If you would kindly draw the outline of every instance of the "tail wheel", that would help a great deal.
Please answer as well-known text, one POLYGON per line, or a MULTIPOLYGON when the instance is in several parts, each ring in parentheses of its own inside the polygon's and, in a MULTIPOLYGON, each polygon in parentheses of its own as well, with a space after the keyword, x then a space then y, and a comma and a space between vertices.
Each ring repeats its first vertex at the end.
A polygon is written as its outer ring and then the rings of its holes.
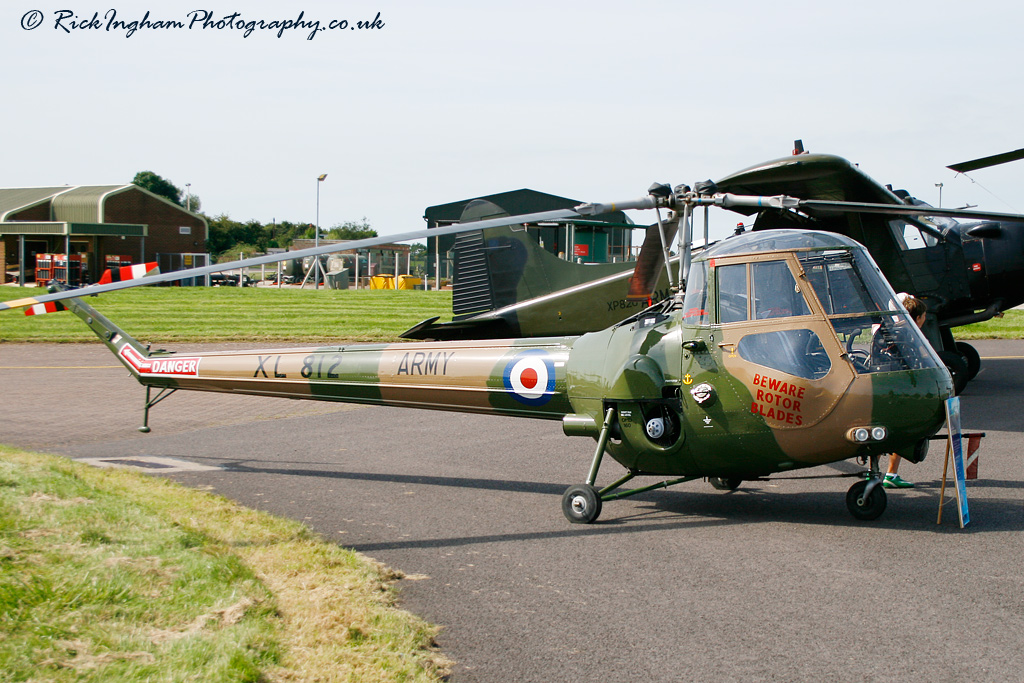
POLYGON ((575 485, 568 488, 562 496, 562 509, 563 513, 570 523, 579 524, 589 524, 596 520, 600 514, 602 507, 602 501, 595 488, 588 485, 575 485))
POLYGON ((868 483, 865 479, 854 484, 849 490, 846 496, 847 507, 851 514, 858 520, 869 521, 876 519, 885 511, 887 504, 887 496, 884 489, 880 484, 875 486, 867 497, 863 496, 868 483))

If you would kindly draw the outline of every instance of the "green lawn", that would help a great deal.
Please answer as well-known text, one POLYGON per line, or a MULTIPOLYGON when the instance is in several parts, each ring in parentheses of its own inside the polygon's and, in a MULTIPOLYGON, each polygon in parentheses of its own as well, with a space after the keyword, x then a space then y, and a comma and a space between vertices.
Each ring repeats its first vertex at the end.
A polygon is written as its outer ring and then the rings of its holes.
POLYGON ((1014 309, 1006 311, 1002 317, 996 317, 986 322, 954 328, 954 336, 958 339, 1024 339, 1024 311, 1014 309))
MULTIPOLYGON (((268 341, 321 343, 339 341, 388 342, 397 340, 400 333, 427 318, 438 316, 443 320, 451 320, 452 296, 450 291, 384 290, 332 290, 257 288, 206 288, 147 287, 108 293, 88 300, 90 304, 135 338, 151 343, 177 342, 268 341)), ((94 336, 76 316, 66 312, 27 317, 19 310, 0 312, 0 342, 78 342, 94 340, 94 336)), ((3 288, 0 292, 5 300, 43 292, 39 289, 3 288)))
MULTIPOLYGON (((399 334, 425 319, 437 316, 443 321, 451 320, 452 298, 451 291, 332 290, 257 288, 201 288, 148 287, 109 293, 90 299, 89 303, 137 339, 158 344, 173 342, 221 342, 225 341, 262 342, 327 343, 340 341, 385 342, 397 341, 399 334)), ((78 318, 68 313, 26 316, 20 311, 0 311, 0 342, 83 342, 95 339, 78 318)), ((1024 311, 1010 310, 1003 316, 983 323, 955 328, 954 335, 959 339, 1024 338, 1024 311)), ((6 300, 44 291, 36 288, 3 288, 0 293, 6 300)))
POLYGON ((438 681, 450 665, 433 647, 435 628, 395 607, 392 583, 399 575, 352 551, 324 542, 303 525, 242 507, 224 498, 131 472, 93 468, 61 457, 34 454, 0 446, 0 681, 367 681, 438 681))

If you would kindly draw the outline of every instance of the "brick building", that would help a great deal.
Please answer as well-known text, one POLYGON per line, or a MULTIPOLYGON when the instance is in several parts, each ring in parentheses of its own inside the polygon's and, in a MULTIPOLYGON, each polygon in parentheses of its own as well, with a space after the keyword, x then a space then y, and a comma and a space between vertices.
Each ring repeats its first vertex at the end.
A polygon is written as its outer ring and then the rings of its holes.
POLYGON ((132 184, 121 185, 44 187, 38 188, 0 188, 0 258, 4 265, 5 281, 9 281, 24 267, 27 283, 32 281, 36 253, 88 254, 88 279, 94 283, 104 271, 107 256, 127 256, 134 263, 157 261, 157 255, 206 253, 207 224, 205 220, 170 201, 132 184))

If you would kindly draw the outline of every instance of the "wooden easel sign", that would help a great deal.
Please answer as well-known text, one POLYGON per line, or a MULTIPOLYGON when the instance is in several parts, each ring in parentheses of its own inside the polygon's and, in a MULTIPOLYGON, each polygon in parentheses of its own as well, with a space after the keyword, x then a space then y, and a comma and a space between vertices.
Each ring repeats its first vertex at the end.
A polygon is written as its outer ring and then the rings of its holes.
POLYGON ((942 513, 942 508, 945 502, 945 490, 948 466, 951 453, 953 460, 953 471, 957 497, 960 526, 962 529, 970 522, 965 482, 966 477, 962 445, 962 434, 961 430, 959 397, 951 397, 945 401, 947 430, 948 436, 944 465, 937 523, 941 525, 942 513))

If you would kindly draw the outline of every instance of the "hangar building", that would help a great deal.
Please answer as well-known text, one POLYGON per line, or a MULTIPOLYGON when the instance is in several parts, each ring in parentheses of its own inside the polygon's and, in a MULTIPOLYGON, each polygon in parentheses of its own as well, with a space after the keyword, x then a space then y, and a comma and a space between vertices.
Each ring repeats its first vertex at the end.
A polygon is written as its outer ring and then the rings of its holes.
POLYGON ((12 281, 23 267, 27 282, 32 282, 37 254, 68 254, 85 256, 83 279, 94 283, 106 267, 107 257, 126 257, 133 263, 160 261, 162 270, 173 270, 162 263, 171 256, 176 263, 191 262, 191 256, 206 252, 207 224, 205 219, 164 198, 132 184, 120 185, 92 185, 25 188, 0 188, 0 258, 4 265, 4 282, 12 281))

